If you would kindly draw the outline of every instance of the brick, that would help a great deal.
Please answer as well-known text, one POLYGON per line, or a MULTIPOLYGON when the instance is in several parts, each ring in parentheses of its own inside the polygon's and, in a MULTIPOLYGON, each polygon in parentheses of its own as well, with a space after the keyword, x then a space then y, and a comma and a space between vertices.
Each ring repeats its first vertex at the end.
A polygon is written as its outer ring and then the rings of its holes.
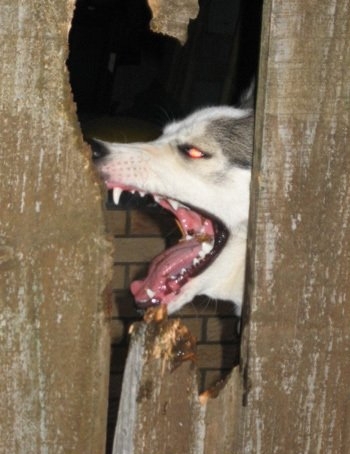
POLYGON ((163 210, 130 210, 130 235, 155 235, 170 238, 174 237, 178 239, 181 235, 177 226, 175 219, 173 215, 163 210))
MULTIPOLYGON (((186 318, 182 319, 182 323, 187 327, 192 335, 196 338, 197 342, 202 340, 202 328, 203 320, 204 319, 196 317, 198 318, 186 318)), ((173 318, 177 318, 176 315, 178 314, 173 314, 176 316, 173 318)))
POLYGON ((123 289, 125 288, 126 278, 126 266, 124 265, 114 265, 113 269, 112 284, 112 288, 115 289, 123 289))
POLYGON ((203 390, 206 390, 214 386, 219 382, 227 377, 227 376, 230 372, 230 370, 216 370, 212 371, 204 370, 203 373, 203 390))
POLYGON ((129 268, 129 273, 127 277, 127 288, 128 288, 131 282, 137 279, 141 279, 145 277, 147 273, 148 265, 149 264, 142 264, 138 265, 130 265, 129 268))
POLYGON ((124 340, 126 335, 127 335, 125 327, 125 323, 123 321, 116 319, 112 319, 110 323, 110 327, 111 339, 112 344, 117 344, 123 341, 124 340))
POLYGON ((237 331, 238 317, 211 317, 207 319, 206 332, 206 340, 210 342, 239 342, 239 337, 237 331))
POLYGON ((156 255, 165 249, 163 238, 118 238, 116 244, 116 261, 120 263, 137 262, 148 262, 156 255))
POLYGON ((130 235, 156 235, 161 236, 161 229, 159 223, 155 217, 150 215, 147 211, 142 211, 132 210, 130 213, 130 235))
POLYGON ((118 291, 113 293, 112 309, 112 317, 116 318, 120 317, 124 318, 128 318, 132 320, 140 320, 141 318, 136 309, 133 298, 128 290, 124 290, 122 291, 118 291))
POLYGON ((107 233, 114 235, 122 235, 126 233, 126 223, 127 215, 126 211, 112 210, 113 211, 106 210, 104 211, 105 217, 106 227, 107 233))
POLYGON ((230 344, 226 345, 214 344, 202 344, 197 346, 198 362, 198 367, 206 369, 232 369, 232 367, 238 363, 239 355, 239 345, 230 344))

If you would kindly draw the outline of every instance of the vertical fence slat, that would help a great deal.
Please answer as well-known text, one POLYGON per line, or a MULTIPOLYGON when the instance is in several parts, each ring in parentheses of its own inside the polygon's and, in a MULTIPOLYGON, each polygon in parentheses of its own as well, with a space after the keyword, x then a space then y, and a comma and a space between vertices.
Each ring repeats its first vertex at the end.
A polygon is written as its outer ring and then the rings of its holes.
POLYGON ((243 453, 343 453, 348 451, 349 410, 350 342, 349 336, 350 316, 349 218, 350 214, 349 92, 350 80, 350 4, 348 0, 312 1, 294 0, 288 3, 267 1, 264 5, 263 30, 256 126, 256 154, 253 184, 249 278, 250 314, 244 330, 243 362, 246 380, 247 398, 241 423, 241 447, 243 453))
POLYGON ((106 284, 110 261, 110 245, 105 241, 100 192, 89 166, 88 151, 81 140, 65 64, 68 52, 68 35, 75 2, 27 1, 1 1, 0 122, 0 201, 1 205, 0 232, 0 452, 13 454, 64 453, 103 453, 105 443, 109 350, 109 338, 102 292, 106 284))

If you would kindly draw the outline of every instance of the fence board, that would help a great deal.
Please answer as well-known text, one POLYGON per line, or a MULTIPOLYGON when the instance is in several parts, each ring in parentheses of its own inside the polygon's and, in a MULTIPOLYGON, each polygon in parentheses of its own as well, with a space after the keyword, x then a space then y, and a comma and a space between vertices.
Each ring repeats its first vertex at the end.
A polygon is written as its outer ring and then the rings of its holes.
POLYGON ((68 52, 68 33, 75 2, 21 1, 3 0, 1 4, 0 117, 0 200, 1 204, 0 241, 0 452, 5 454, 72 453, 103 453, 105 442, 109 352, 109 338, 104 303, 101 295, 106 284, 110 260, 110 246, 105 239, 100 192, 89 164, 88 150, 83 144, 70 91, 68 73, 65 63, 68 52))
POLYGON ((349 218, 350 212, 349 94, 350 80, 350 4, 348 0, 316 1, 294 0, 290 2, 266 1, 264 7, 262 45, 256 128, 256 146, 250 231, 249 292, 250 308, 244 332, 243 359, 247 396, 241 422, 241 453, 344 453, 350 450, 348 437, 350 416, 349 399, 350 351, 350 274, 349 260, 350 232, 349 218))
MULTIPOLYGON (((238 370, 236 369, 219 394, 214 397, 198 396, 197 369, 193 361, 180 362, 174 367, 173 359, 169 356, 169 351, 174 348, 178 352, 182 347, 172 343, 171 339, 178 337, 175 333, 178 328, 178 320, 170 320, 147 325, 143 323, 137 324, 132 337, 126 367, 124 373, 122 392, 114 443, 113 454, 137 454, 154 452, 158 454, 178 454, 189 453, 196 454, 218 452, 222 454, 232 454, 234 440, 232 435, 234 415, 236 410, 234 389, 239 379, 238 370)), ((180 330, 188 331, 181 323, 180 330)), ((214 396, 214 390, 210 394, 214 396)))

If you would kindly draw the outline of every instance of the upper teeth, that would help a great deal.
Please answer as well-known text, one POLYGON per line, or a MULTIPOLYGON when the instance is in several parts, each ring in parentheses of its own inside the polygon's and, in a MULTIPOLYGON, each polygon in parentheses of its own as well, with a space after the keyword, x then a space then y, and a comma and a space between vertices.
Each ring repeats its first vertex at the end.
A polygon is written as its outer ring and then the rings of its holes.
POLYGON ((114 188, 113 189, 113 200, 116 205, 118 205, 120 198, 120 196, 123 191, 121 188, 116 187, 114 188))
POLYGON ((179 205, 179 202, 176 201, 171 199, 168 199, 168 201, 172 208, 176 211, 179 207, 180 203, 179 205))

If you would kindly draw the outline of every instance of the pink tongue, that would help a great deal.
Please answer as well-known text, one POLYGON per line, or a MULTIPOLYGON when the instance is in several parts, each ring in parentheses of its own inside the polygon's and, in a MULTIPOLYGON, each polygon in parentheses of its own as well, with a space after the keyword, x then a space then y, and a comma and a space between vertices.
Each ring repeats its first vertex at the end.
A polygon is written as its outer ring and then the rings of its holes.
POLYGON ((212 222, 208 219, 206 219, 198 213, 187 208, 181 207, 174 209, 172 205, 165 199, 160 199, 159 203, 162 207, 172 212, 176 217, 180 223, 184 232, 188 232, 191 231, 199 233, 204 233, 210 236, 214 236, 214 232, 212 222))
POLYGON ((164 303, 164 297, 171 292, 177 292, 183 283, 179 283, 184 279, 184 276, 181 277, 181 271, 190 267, 195 257, 197 257, 201 249, 201 244, 195 238, 187 241, 183 241, 172 247, 166 250, 155 258, 151 263, 148 275, 144 280, 134 281, 130 287, 133 294, 137 302, 144 303, 152 299, 157 300, 164 303), (147 293, 146 289, 150 289, 154 294, 147 293))

